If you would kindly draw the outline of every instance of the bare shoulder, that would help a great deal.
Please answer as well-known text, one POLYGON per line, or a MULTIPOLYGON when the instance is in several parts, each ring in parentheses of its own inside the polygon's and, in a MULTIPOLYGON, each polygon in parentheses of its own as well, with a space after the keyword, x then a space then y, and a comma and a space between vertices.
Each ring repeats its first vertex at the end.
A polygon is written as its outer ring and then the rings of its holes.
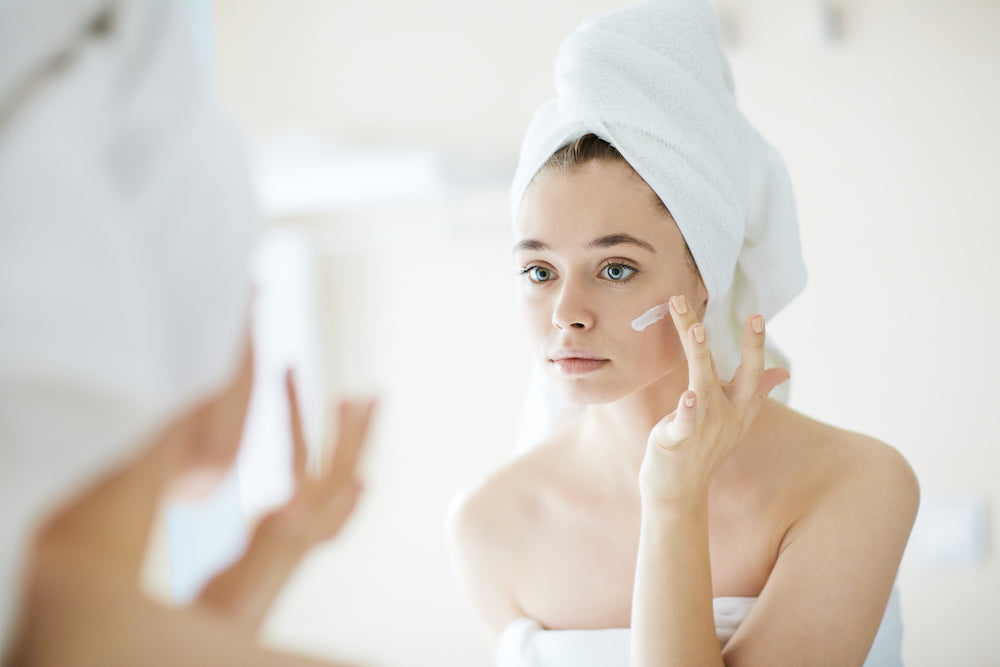
POLYGON ((900 512, 901 518, 915 513, 919 498, 919 488, 916 477, 910 465, 897 449, 870 436, 846 430, 815 420, 783 406, 778 406, 774 412, 774 417, 788 444, 798 450, 803 474, 822 501, 853 498, 857 501, 879 501, 887 507, 900 512))
POLYGON ((769 404, 748 456, 755 478, 776 501, 777 512, 774 561, 756 606, 726 649, 727 664, 799 664, 805 651, 823 657, 824 664, 862 664, 878 630, 919 504, 919 487, 911 466, 896 449, 874 438, 821 423, 778 404, 769 404))
POLYGON ((919 502, 919 485, 914 471, 900 452, 890 445, 865 435, 832 429, 836 432, 831 437, 831 446, 840 451, 844 459, 842 475, 837 478, 840 493, 863 492, 870 497, 879 497, 886 501, 891 509, 899 510, 901 517, 908 518, 911 524, 919 502))
POLYGON ((475 541, 483 536, 489 536, 491 551, 503 542, 512 542, 501 538, 516 537, 519 532, 529 529, 539 516, 541 491, 551 478, 553 462, 553 449, 559 449, 559 443, 547 442, 513 459, 481 479, 462 488, 453 499, 449 513, 448 525, 450 535, 462 541, 475 541))
POLYGON ((544 496, 547 483, 553 478, 554 464, 562 443, 557 440, 544 443, 514 459, 482 479, 461 489, 452 501, 447 523, 448 542, 453 567, 459 587, 467 602, 479 618, 487 636, 494 642, 506 625, 524 615, 515 593, 514 581, 524 546, 532 543, 531 535, 544 520, 544 496))
POLYGON ((919 485, 911 466, 897 449, 872 437, 825 424, 776 403, 769 407, 767 430, 773 437, 773 445, 781 455, 774 458, 790 462, 781 473, 780 487, 787 512, 778 549, 781 553, 794 543, 808 543, 836 554, 848 549, 871 559, 868 566, 882 562, 884 576, 893 578, 909 536, 919 504, 919 485))

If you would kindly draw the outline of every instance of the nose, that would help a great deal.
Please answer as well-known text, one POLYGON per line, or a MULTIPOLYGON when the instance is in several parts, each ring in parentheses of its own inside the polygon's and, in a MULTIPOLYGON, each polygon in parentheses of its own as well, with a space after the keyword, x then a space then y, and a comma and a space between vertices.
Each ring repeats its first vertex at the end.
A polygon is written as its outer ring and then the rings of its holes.
POLYGON ((575 285, 568 280, 564 280, 552 313, 552 325, 560 331, 569 328, 586 330, 592 328, 594 324, 594 316, 589 304, 586 292, 581 286, 575 285))

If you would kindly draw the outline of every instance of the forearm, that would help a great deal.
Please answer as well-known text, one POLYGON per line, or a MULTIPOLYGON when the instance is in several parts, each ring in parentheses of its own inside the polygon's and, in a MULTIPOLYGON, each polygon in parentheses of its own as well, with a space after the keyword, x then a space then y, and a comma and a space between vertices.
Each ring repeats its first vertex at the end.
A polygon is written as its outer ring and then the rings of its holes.
POLYGON ((308 537, 290 529, 279 514, 272 514, 262 521, 253 535, 243 557, 211 580, 200 593, 197 601, 200 606, 222 614, 237 622, 255 635, 266 617, 268 611, 290 575, 312 544, 308 537))
POLYGON ((631 662, 632 667, 659 667, 700 665, 723 665, 718 639, 715 631, 708 535, 707 502, 698 506, 681 510, 643 503, 642 523, 633 596, 631 662))

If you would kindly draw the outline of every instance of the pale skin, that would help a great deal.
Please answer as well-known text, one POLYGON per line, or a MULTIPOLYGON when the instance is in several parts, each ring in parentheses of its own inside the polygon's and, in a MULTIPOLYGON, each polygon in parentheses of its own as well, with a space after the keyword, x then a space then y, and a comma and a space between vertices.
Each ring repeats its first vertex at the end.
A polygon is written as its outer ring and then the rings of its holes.
POLYGON ((492 642, 513 619, 528 616, 549 630, 631 627, 632 665, 861 665, 875 637, 915 515, 919 493, 912 470, 893 447, 816 421, 766 398, 788 372, 763 367, 764 319, 748 312, 741 366, 733 378, 717 377, 702 319, 709 296, 687 256, 681 233, 646 184, 624 162, 591 161, 564 171, 545 169, 528 189, 516 220, 515 262, 522 275, 521 303, 530 338, 556 387, 586 410, 547 440, 490 476, 463 499, 451 520, 451 548, 459 584, 492 642), (759 598, 723 650, 715 633, 711 599, 726 596, 759 598), (670 300, 670 317, 635 333, 629 322, 649 308, 670 300))
POLYGON ((335 536, 351 512, 361 487, 355 472, 374 408, 371 401, 342 401, 338 406, 338 430, 326 445, 333 450, 330 462, 317 474, 306 473, 306 449, 293 377, 286 376, 286 391, 290 407, 296 489, 289 501, 264 518, 256 528, 243 557, 208 583, 192 606, 171 609, 149 598, 140 588, 140 575, 158 505, 185 479, 212 477, 231 466, 237 453, 252 380, 252 355, 248 347, 237 373, 225 387, 168 425, 132 458, 66 503, 39 526, 29 558, 28 575, 10 653, 2 659, 5 666, 68 664, 134 665, 228 664, 251 665, 337 665, 260 647, 255 637, 274 599, 305 553, 319 542, 335 536))

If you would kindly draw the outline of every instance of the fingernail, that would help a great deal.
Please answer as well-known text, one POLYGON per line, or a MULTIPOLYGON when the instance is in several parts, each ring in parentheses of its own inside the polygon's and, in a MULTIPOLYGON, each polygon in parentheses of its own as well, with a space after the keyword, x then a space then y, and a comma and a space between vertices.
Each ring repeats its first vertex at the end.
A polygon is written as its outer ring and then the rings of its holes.
POLYGON ((688 407, 694 407, 696 400, 695 395, 689 393, 684 400, 684 404, 688 407))
POLYGON ((702 343, 705 341, 706 334, 705 333, 705 326, 701 324, 697 324, 692 327, 694 337, 697 343, 702 343))
POLYGON ((688 309, 686 299, 682 296, 675 296, 671 298, 671 302, 674 308, 677 313, 682 315, 686 313, 688 309))
POLYGON ((761 316, 757 316, 751 319, 751 325, 754 332, 758 333, 762 333, 764 330, 764 321, 761 316))

